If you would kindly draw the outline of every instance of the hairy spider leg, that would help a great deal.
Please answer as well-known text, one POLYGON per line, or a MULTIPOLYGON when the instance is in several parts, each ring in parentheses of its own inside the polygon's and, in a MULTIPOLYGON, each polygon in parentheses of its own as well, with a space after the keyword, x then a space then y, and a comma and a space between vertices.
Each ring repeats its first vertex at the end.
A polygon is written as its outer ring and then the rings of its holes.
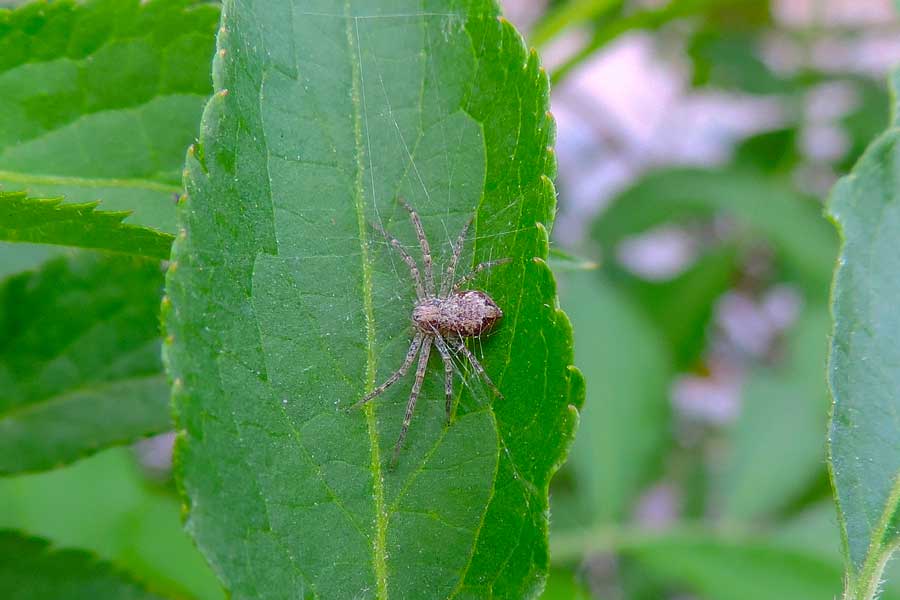
POLYGON ((413 413, 424 379, 431 348, 431 340, 432 336, 429 335, 419 357, 415 378, 407 405, 404 419, 399 437, 396 443, 391 462, 391 467, 395 467, 410 424, 413 413))
POLYGON ((453 253, 448 263, 448 265, 441 281, 440 297, 446 297, 452 288, 452 282, 455 275, 455 271, 463 249, 467 233, 474 219, 474 215, 468 219, 462 229, 453 248, 453 253))
POLYGON ((417 296, 419 300, 424 300, 426 296, 419 270, 415 260, 409 255, 396 238, 392 236, 379 224, 374 222, 370 225, 381 233, 391 245, 400 255, 409 268, 415 284, 417 296))
POLYGON ((351 408, 356 408, 361 406, 384 392, 407 373, 426 336, 422 333, 417 333, 414 338, 410 346, 404 361, 400 368, 396 371, 383 383, 368 394, 362 399, 353 405, 351 408))
POLYGON ((480 263, 473 268, 472 271, 458 281, 452 288, 453 292, 458 291, 463 286, 470 282, 481 272, 502 264, 510 263, 512 259, 510 258, 504 258, 480 263))
POLYGON ((453 341, 456 348, 463 353, 484 381, 491 389, 495 395, 502 399, 503 395, 489 377, 483 367, 472 352, 467 348, 464 342, 460 339, 453 341))
POLYGON ((425 290, 429 296, 434 296, 435 290, 433 272, 432 257, 428 240, 418 213, 402 198, 398 198, 399 201, 409 213, 410 217, 415 229, 422 254, 424 268, 425 290))
POLYGON ((453 362, 447 345, 438 332, 433 333, 434 343, 437 347, 444 364, 445 376, 446 417, 449 423, 452 415, 453 391, 453 362))

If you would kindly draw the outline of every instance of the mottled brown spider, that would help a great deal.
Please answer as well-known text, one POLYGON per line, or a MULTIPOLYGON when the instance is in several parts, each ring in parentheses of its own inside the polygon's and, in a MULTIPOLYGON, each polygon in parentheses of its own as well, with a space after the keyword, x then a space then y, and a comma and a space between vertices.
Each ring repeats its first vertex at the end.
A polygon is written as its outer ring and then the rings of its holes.
POLYGON ((449 421, 452 414, 453 388, 453 364, 450 349, 463 355, 489 388, 498 396, 502 395, 472 352, 466 346, 464 340, 487 332, 504 314, 489 295, 482 291, 461 289, 483 271, 511 260, 507 258, 480 263, 457 282, 453 281, 471 220, 463 227, 453 248, 452 255, 440 283, 440 290, 436 294, 430 247, 418 214, 408 203, 399 199, 409 213, 418 238, 424 269, 424 283, 417 263, 396 238, 386 232, 380 224, 372 224, 396 251, 409 268, 418 299, 411 315, 415 333, 403 364, 390 377, 353 406, 358 407, 379 396, 406 374, 418 354, 419 359, 400 434, 395 446, 391 466, 395 465, 404 441, 424 379, 432 344, 436 347, 444 364, 446 413, 449 421))

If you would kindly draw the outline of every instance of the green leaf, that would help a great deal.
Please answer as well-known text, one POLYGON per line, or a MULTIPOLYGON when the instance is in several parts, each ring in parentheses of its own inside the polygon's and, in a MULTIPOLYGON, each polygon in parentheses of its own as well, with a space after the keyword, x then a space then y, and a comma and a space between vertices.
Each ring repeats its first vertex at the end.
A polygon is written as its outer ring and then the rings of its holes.
POLYGON ((0 290, 0 474, 52 468, 112 444, 125 443, 169 428, 168 388, 160 366, 157 316, 162 275, 158 261, 81 254, 69 259, 54 259, 38 271, 9 278, 0 290))
POLYGON ((0 242, 0 281, 12 275, 23 271, 36 269, 50 258, 71 252, 64 247, 51 245, 35 244, 0 242))
POLYGON ((62 245, 105 250, 163 259, 168 258, 173 236, 147 228, 121 223, 129 213, 97 211, 98 202, 79 204, 61 204, 62 198, 48 199, 30 198, 24 193, 0 191, 0 240, 62 245))
POLYGON ((171 494, 151 483, 135 462, 133 451, 125 448, 111 448, 66 467, 51 471, 0 478, 0 527, 20 530, 49 540, 56 547, 88 550, 104 560, 110 561, 145 581, 152 581, 154 589, 179 598, 193 598, 197 600, 222 600, 224 595, 215 576, 182 527, 180 502, 171 494))
MULTIPOLYGON (((632 561, 642 569, 642 580, 666 582, 670 592, 690 592, 702 598, 721 600, 795 599, 835 598, 841 584, 840 565, 819 548, 808 548, 794 540, 782 540, 775 536, 741 534, 723 531, 681 528, 662 533, 643 532, 624 528, 601 528, 585 532, 556 536, 553 541, 553 555, 555 560, 587 556, 597 552, 616 553, 622 565, 632 561)), ((892 591, 884 595, 884 600, 895 600, 899 597, 892 591)), ((819 539, 820 544, 829 544, 829 539, 819 539)))
POLYGON ((180 177, 184 149, 194 140, 203 104, 210 93, 209 62, 218 15, 217 7, 192 0, 92 0, 82 3, 65 0, 57 2, 33 2, 11 10, 0 10, 0 188, 26 191, 34 197, 64 197, 66 201, 81 203, 103 199, 103 209, 134 211, 125 221, 174 233, 174 199, 181 191, 180 177))
POLYGON ((178 213, 186 236, 176 242, 167 288, 173 304, 164 317, 174 343, 167 347, 180 435, 176 450, 181 482, 190 504, 188 527, 234 598, 532 597, 539 591, 547 570, 547 487, 570 442, 584 388, 572 362, 570 325, 556 305, 555 284, 547 265, 548 227, 555 211, 553 137, 546 76, 511 25, 497 16, 492 1, 434 2, 426 12, 412 1, 352 3, 335 10, 333 2, 226 1, 214 70, 217 92, 204 113, 199 147, 188 156, 188 199, 178 213), (474 215, 462 271, 480 261, 508 257, 513 261, 482 275, 475 284, 490 293, 506 313, 497 331, 472 345, 505 398, 493 400, 475 378, 455 385, 459 401, 455 422, 446 427, 440 361, 432 362, 397 469, 387 468, 403 417, 411 376, 360 410, 347 410, 400 365, 409 345, 413 288, 408 270, 368 223, 381 223, 416 254, 415 236, 398 194, 419 209, 439 267, 447 263, 452 239, 474 215))
POLYGON ((761 178, 756 174, 733 171, 709 171, 689 169, 659 171, 646 177, 617 198, 610 208, 596 222, 592 233, 604 251, 604 256, 612 255, 616 245, 625 238, 667 223, 687 222, 719 215, 731 218, 737 229, 736 235, 766 240, 774 249, 787 279, 801 283, 814 298, 821 297, 830 280, 836 249, 835 235, 815 201, 799 196, 788 188, 774 181, 761 178))
POLYGON ((769 516, 806 492, 822 472, 825 444, 821 433, 825 430, 828 393, 824 378, 829 318, 823 307, 809 306, 788 337, 785 354, 776 367, 758 367, 751 374, 744 388, 741 413, 730 436, 731 447, 724 469, 722 507, 723 516, 734 522, 747 522, 769 516))
POLYGON ((576 255, 558 248, 551 248, 549 252, 549 260, 551 268, 557 273, 565 271, 590 271, 598 268, 598 263, 590 259, 576 255))
POLYGON ((620 551, 657 575, 705 598, 721 600, 795 599, 833 599, 840 589, 841 575, 839 567, 814 555, 780 546, 763 540, 735 539, 704 533, 673 533, 625 542, 620 547, 620 551))
POLYGON ((763 35, 757 30, 747 30, 745 24, 741 22, 743 29, 723 29, 717 26, 700 32, 692 37, 688 51, 693 67, 693 85, 753 94, 789 94, 797 91, 797 84, 778 76, 765 62, 758 51, 763 35))
POLYGON ((586 377, 586 407, 581 419, 580 431, 571 453, 577 485, 595 523, 623 521, 627 519, 640 492, 661 470, 665 449, 670 436, 669 409, 669 387, 673 373, 672 360, 661 334, 640 310, 630 302, 628 296, 594 273, 571 273, 566 278, 562 296, 563 306, 571 317, 576 334, 576 362, 586 377), (628 352, 622 352, 623 340, 628 344, 628 352))
POLYGON ((828 373, 829 384, 834 400, 830 434, 830 464, 848 561, 846 599, 865 600, 875 597, 884 564, 900 540, 900 416, 900 351, 896 342, 900 331, 900 316, 895 308, 900 286, 896 238, 900 232, 900 202, 898 198, 900 175, 900 130, 892 129, 873 142, 851 173, 836 185, 829 200, 828 209, 840 230, 843 242, 835 276, 832 308, 834 327, 828 373))
POLYGON ((787 128, 768 131, 746 138, 735 149, 733 164, 738 165, 742 168, 757 170, 767 176, 785 176, 794 171, 803 158, 801 154, 798 139, 800 133, 797 128, 785 127, 787 128))
POLYGON ((529 37, 529 41, 537 46, 545 44, 568 27, 581 25, 605 16, 622 6, 624 0, 569 0, 557 4, 537 23, 529 37))
POLYGON ((885 85, 869 78, 859 77, 854 78, 846 77, 842 81, 846 84, 852 84, 853 93, 859 98, 855 109, 841 119, 839 123, 849 139, 850 148, 846 153, 844 159, 839 162, 838 167, 841 173, 850 171, 874 139, 880 135, 887 127, 891 126, 891 111, 896 108, 896 104, 888 93, 885 85))
POLYGON ((111 448, 66 467, 51 471, 0 478, 0 527, 20 530, 49 540, 56 547, 88 550, 104 560, 112 562, 145 581, 153 582, 153 588, 178 598, 193 598, 197 600, 222 600, 224 595, 213 573, 182 527, 180 503, 172 494, 151 482, 135 463, 133 450, 124 448, 111 448))
POLYGON ((549 575, 546 588, 540 597, 543 600, 591 600, 592 597, 582 584, 577 581, 573 573, 569 571, 561 569, 552 569, 549 575))
MULTIPOLYGON (((587 43, 582 45, 578 50, 553 72, 552 76, 554 83, 560 82, 585 60, 596 54, 597 50, 629 31, 638 30, 656 31, 673 20, 697 15, 721 6, 751 2, 758 2, 758 0, 672 0, 662 5, 633 11, 617 18, 600 19, 587 43)), ((587 21, 603 15, 609 0, 587 0, 583 2, 572 0, 573 5, 584 4, 585 6, 573 6, 572 12, 559 14, 567 27, 582 25, 587 21)), ((543 32, 543 26, 537 30, 545 38, 562 30, 562 22, 551 21, 546 25, 547 30, 543 32)), ((559 18, 554 15, 551 19, 559 18)))
POLYGON ((86 598, 101 600, 151 600, 163 598, 151 592, 105 563, 100 562, 88 553, 70 550, 52 550, 46 541, 26 537, 11 531, 0 531, 0 597, 9 600, 80 600, 86 598))

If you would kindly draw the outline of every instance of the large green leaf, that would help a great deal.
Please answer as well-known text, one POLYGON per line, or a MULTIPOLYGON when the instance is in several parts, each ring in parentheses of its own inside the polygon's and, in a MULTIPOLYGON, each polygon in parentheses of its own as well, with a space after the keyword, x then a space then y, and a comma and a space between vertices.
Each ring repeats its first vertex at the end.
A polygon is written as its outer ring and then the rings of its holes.
POLYGON ((0 478, 0 527, 19 530, 47 539, 56 547, 87 550, 144 580, 153 583, 153 588, 179 598, 193 598, 197 600, 221 600, 225 597, 214 575, 182 527, 180 504, 174 495, 151 482, 135 463, 132 450, 124 448, 112 448, 63 468, 51 471, 0 478))
POLYGON ((98 561, 88 553, 70 550, 52 550, 45 541, 25 537, 12 531, 0 531, 0 596, 7 600, 81 600, 87 598, 98 600, 160 600, 162 597, 147 590, 141 585, 104 563, 98 561))
POLYGON ((0 240, 19 242, 65 245, 86 248, 100 249, 163 259, 168 257, 173 236, 152 229, 121 223, 129 213, 96 211, 98 203, 70 204, 61 204, 61 199, 47 199, 29 198, 25 193, 0 191, 0 240))
POLYGON ((184 150, 195 137, 203 103, 210 93, 209 65, 218 13, 216 6, 189 0, 92 0, 82 3, 65 0, 57 2, 34 2, 15 9, 0 10, 0 188, 28 191, 32 196, 63 197, 72 202, 103 201, 104 210, 133 210, 129 222, 174 232, 174 198, 180 191, 181 164, 184 150))
POLYGON ((744 387, 741 413, 729 437, 731 443, 723 474, 722 515, 734 522, 746 522, 772 515, 777 510, 782 509, 809 489, 824 472, 825 441, 822 434, 826 427, 828 393, 824 378, 829 318, 824 306, 807 307, 788 339, 780 365, 755 368, 744 387))
POLYGON ((36 272, 28 272, 8 279, 0 290, 0 474, 51 468, 109 445, 123 443, 169 428, 168 389, 160 364, 157 316, 162 277, 159 262, 126 257, 105 257, 85 254, 53 260, 36 272))
POLYGON ((834 282, 832 311, 835 322, 828 373, 829 383, 834 400, 830 434, 831 471, 848 560, 848 573, 845 597, 849 600, 867 600, 875 596, 884 564, 900 540, 900 409, 900 351, 897 340, 900 335, 900 315, 895 307, 900 290, 898 240, 900 233, 900 130, 891 129, 871 145, 851 173, 836 185, 829 201, 829 211, 841 231, 843 243, 834 282))
POLYGON ((167 350, 177 412, 179 476, 190 505, 188 527, 234 598, 404 598, 531 597, 539 590, 547 569, 547 489, 571 438, 584 388, 572 360, 570 325, 556 305, 554 280, 547 266, 547 228, 554 215, 553 123, 547 112, 548 80, 516 32, 489 1, 434 2, 425 11, 413 0, 348 3, 336 9, 332 1, 226 1, 213 75, 218 92, 205 111, 199 146, 189 155, 188 200, 178 214, 186 233, 176 243, 167 289, 173 303, 165 318, 173 342, 167 350), (460 406, 453 424, 445 426, 442 371, 433 361, 397 469, 388 468, 409 391, 409 378, 361 410, 346 410, 400 365, 409 344, 413 288, 408 271, 368 223, 381 223, 415 253, 415 235, 395 196, 402 195, 420 211, 439 266, 448 261, 450 242, 473 215, 465 264, 504 256, 513 260, 476 280, 506 312, 499 329, 472 346, 505 396, 494 401, 476 379, 455 383, 460 406))
POLYGON ((577 476, 576 484, 592 518, 596 523, 621 521, 628 518, 639 493, 660 470, 670 432, 668 391, 673 373, 672 360, 660 333, 639 309, 630 302, 627 296, 596 273, 570 273, 566 278, 562 298, 564 307, 571 316, 576 335, 576 361, 586 378, 586 407, 582 417, 579 436, 573 448, 572 461, 577 476), (622 343, 627 343, 628 351, 622 352, 622 343))

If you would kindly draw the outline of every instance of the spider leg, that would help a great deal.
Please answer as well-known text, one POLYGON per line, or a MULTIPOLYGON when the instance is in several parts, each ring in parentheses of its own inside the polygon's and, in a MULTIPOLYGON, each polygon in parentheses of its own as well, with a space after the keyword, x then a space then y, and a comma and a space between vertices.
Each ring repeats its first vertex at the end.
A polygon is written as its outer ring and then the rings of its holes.
POLYGON ((383 383, 353 405, 350 409, 359 407, 381 394, 402 377, 406 374, 421 346, 425 337, 423 333, 417 333, 414 338, 410 346, 404 361, 400 368, 395 372, 383 383))
POLYGON ((503 395, 493 382, 491 380, 483 367, 472 352, 468 349, 462 340, 458 340, 455 344, 456 348, 463 353, 488 387, 490 387, 495 395, 502 399, 503 395))
POLYGON ((425 290, 431 297, 435 292, 432 261, 432 257, 429 244, 423 228, 422 223, 418 214, 403 198, 399 198, 399 202, 404 206, 409 213, 415 229, 422 254, 424 267, 425 290))
POLYGON ((395 446, 391 463, 392 468, 396 466, 397 460, 408 430, 416 403, 423 383, 431 347, 432 336, 428 335, 419 358, 415 379, 409 398, 403 423, 400 434, 395 446))
POLYGON ((426 297, 418 267, 415 261, 403 247, 397 239, 389 234, 380 224, 372 222, 371 226, 382 234, 391 245, 400 255, 409 268, 414 281, 418 298, 423 299, 426 297))
POLYGON ((440 335, 436 333, 434 335, 434 342, 438 349, 444 364, 445 376, 446 417, 448 422, 451 420, 452 413, 453 393, 453 365, 452 358, 446 343, 440 335))
POLYGON ((472 281, 479 273, 499 265, 509 263, 513 260, 510 258, 504 258, 480 263, 473 268, 472 271, 458 281, 452 288, 453 292, 457 291, 463 286, 472 281))
POLYGON ((445 297, 450 291, 456 268, 463 249, 466 236, 475 215, 466 222, 462 229, 453 248, 453 253, 441 281, 440 297, 445 297))

